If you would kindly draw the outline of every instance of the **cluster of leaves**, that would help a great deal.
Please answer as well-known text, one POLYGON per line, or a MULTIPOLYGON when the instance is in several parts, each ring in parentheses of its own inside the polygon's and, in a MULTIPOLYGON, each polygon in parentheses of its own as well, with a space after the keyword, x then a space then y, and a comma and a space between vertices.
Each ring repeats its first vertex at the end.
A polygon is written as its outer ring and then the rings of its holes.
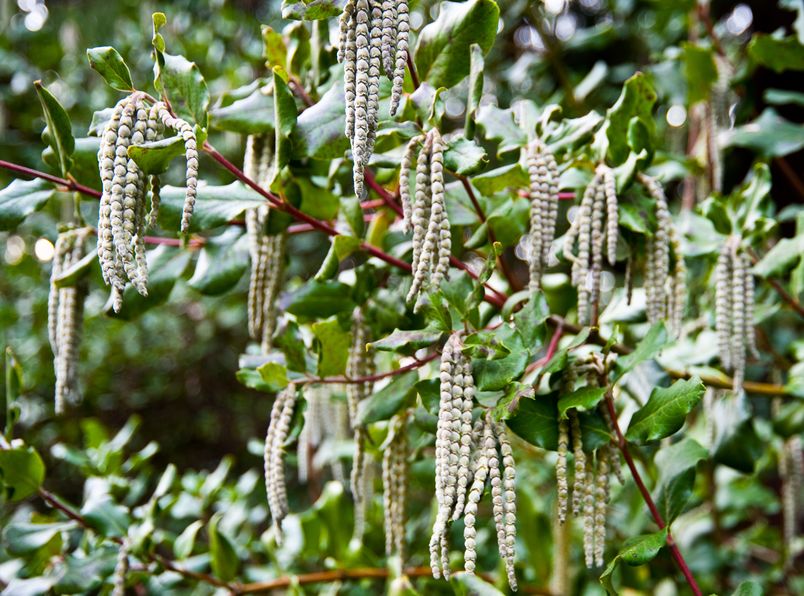
MULTIPOLYGON (((571 317, 576 299, 563 266, 552 268, 538 300, 514 293, 526 265, 515 256, 528 226, 528 202, 518 194, 529 182, 519 154, 537 132, 562 164, 561 190, 580 193, 601 159, 616 169, 623 245, 637 255, 655 228, 652 204, 631 185, 636 172, 648 169, 670 185, 701 172, 706 163, 673 150, 673 132, 660 119, 670 105, 684 105, 690 114, 711 96, 717 71, 714 45, 683 42, 690 7, 613 5, 610 20, 598 9, 571 13, 579 29, 560 48, 536 2, 420 2, 412 61, 422 84, 406 81, 407 101, 397 119, 388 118, 388 85, 381 87, 381 123, 371 167, 379 185, 395 187, 402 148, 424 126, 438 126, 446 135, 446 202, 458 258, 477 271, 477 279, 456 267, 421 316, 404 307, 409 276, 361 250, 368 245, 396 258, 410 250, 390 208, 376 208, 368 224, 351 190, 341 71, 329 40, 339 2, 282 2, 285 27, 262 27, 265 76, 253 77, 210 57, 197 66, 201 46, 235 43, 239 17, 229 14, 220 33, 204 21, 173 27, 174 10, 153 14, 152 35, 136 20, 129 39, 104 39, 86 53, 90 64, 112 88, 124 92, 136 87, 169 97, 174 111, 197 126, 197 133, 237 156, 243 134, 266 134, 276 140, 270 190, 307 217, 335 223, 338 235, 294 234, 276 350, 266 356, 243 353, 236 379, 259 395, 227 386, 214 400, 204 395, 204 363, 229 376, 246 341, 243 322, 248 243, 236 221, 265 198, 240 182, 230 182, 205 159, 193 223, 197 251, 162 245, 148 253, 151 278, 147 299, 127 290, 118 322, 104 305, 98 268, 90 259, 78 273, 93 280, 88 335, 99 332, 81 359, 102 377, 88 384, 87 403, 119 411, 131 404, 152 405, 151 424, 161 424, 181 357, 196 399, 170 405, 184 424, 188 408, 238 422, 230 433, 212 416, 198 423, 215 435, 259 436, 273 394, 290 382, 344 375, 353 309, 364 305, 381 371, 395 370, 411 355, 435 351, 448 331, 464 328, 480 403, 516 432, 520 508, 519 569, 524 584, 547 586, 560 537, 553 527, 554 488, 551 478, 558 423, 570 407, 579 410, 586 449, 594 449, 614 439, 595 411, 605 389, 560 394, 557 382, 573 357, 602 336, 614 338, 601 349, 617 351, 617 340, 637 346, 618 360, 608 379, 629 422, 624 435, 637 448, 658 508, 703 587, 724 590, 748 578, 794 590, 802 581, 785 571, 782 561, 756 558, 757 547, 784 553, 780 522, 767 523, 779 510, 775 468, 781 442, 801 434, 804 408, 795 400, 772 413, 766 397, 720 400, 702 416, 700 379, 670 381, 669 368, 719 380, 707 278, 725 236, 739 234, 763 256, 753 270, 758 277, 783 281, 795 301, 804 291, 804 214, 773 201, 771 160, 804 147, 802 131, 769 106, 753 119, 751 97, 739 103, 739 126, 724 133, 725 146, 753 151, 754 166, 728 168, 733 184, 680 217, 690 278, 690 313, 704 322, 673 343, 661 325, 647 328, 641 305, 626 306, 617 290, 601 315, 602 331, 580 330, 540 364, 554 328, 549 314, 571 317), (121 369, 143 370, 135 397, 121 396, 112 374, 121 369), (616 47, 636 47, 639 61, 623 63, 616 47), (536 35, 546 46, 542 53, 520 43, 536 35), (797 220, 795 235, 778 241, 780 229, 797 220), (494 267, 499 261, 515 271, 510 280, 494 267), (146 73, 153 68, 153 89, 145 89, 146 73), (485 283, 512 294, 505 301, 485 283), (203 358, 224 349, 227 358, 203 358)), ((91 416, 58 427, 48 421, 44 362, 26 365, 44 338, 42 298, 31 310, 41 338, 13 331, 6 340, 27 357, 6 356, 5 445, 0 453, 4 498, 22 504, 6 513, 0 577, 10 593, 85 592, 108 586, 121 540, 129 542, 134 562, 128 581, 157 593, 215 589, 214 582, 253 582, 320 569, 323 554, 343 569, 382 565, 381 500, 369 510, 369 531, 362 545, 351 544, 351 499, 340 484, 317 478, 309 487, 293 486, 287 541, 279 548, 269 534, 257 443, 222 444, 238 454, 210 472, 181 472, 168 461, 199 465, 192 450, 160 456, 146 425, 131 420, 115 436, 91 416), (78 501, 79 522, 29 499, 54 481, 78 501), (10 442, 19 408, 24 442, 10 442), (63 464, 86 481, 78 486, 63 464)), ((390 377, 360 407, 359 422, 370 426, 370 453, 376 458, 389 419, 404 407, 414 410, 409 564, 425 563, 433 481, 432 444, 438 406, 437 380, 424 369, 390 377)), ((632 482, 613 491, 611 564, 600 579, 606 588, 651 586, 664 578, 679 578, 665 546, 668 528, 656 531, 632 482)), ((97 139, 110 111, 90 115, 64 108, 54 92, 36 85, 46 126, 42 160, 53 172, 97 191, 97 139), (91 120, 86 136, 75 136, 76 130, 91 120)), ((771 350, 750 368, 751 379, 784 380, 783 394, 804 397, 804 351, 794 333, 799 321, 763 285, 757 318, 771 350)), ((14 181, 0 192, 0 230, 53 238, 59 212, 74 199, 44 180, 14 181)), ((741 61, 735 84, 750 83, 758 69, 801 70, 804 48, 796 35, 756 35, 730 58, 741 61)), ((39 266, 29 257, 13 267, 6 284, 20 297, 4 316, 17 321, 26 291, 43 284, 39 266)), ((139 147, 131 155, 146 172, 168 172, 181 147, 170 140, 139 147)), ((185 189, 169 185, 162 190, 161 231, 177 229, 185 189)), ((479 569, 493 569, 493 535, 478 534, 479 569)), ((770 89, 763 100, 772 107, 801 103, 800 93, 770 89)), ((95 201, 75 198, 75 211, 88 222, 98 219, 95 201)), ((269 232, 278 234, 297 222, 275 209, 269 232)), ((459 575, 453 588, 458 592, 494 589, 459 575)), ((571 201, 561 202, 559 234, 564 233, 571 201)), ((448 588, 422 578, 421 594, 448 588)), ((579 592, 597 578, 579 574, 574 584, 579 592)), ((243 42, 242 55, 255 64, 259 53, 243 42)), ((452 541, 460 551, 462 528, 455 527, 452 541)), ((221 453, 209 448, 201 464, 221 453)), ((580 561, 579 549, 573 549, 570 566, 580 561)), ((295 416, 292 437, 303 421, 295 416)))

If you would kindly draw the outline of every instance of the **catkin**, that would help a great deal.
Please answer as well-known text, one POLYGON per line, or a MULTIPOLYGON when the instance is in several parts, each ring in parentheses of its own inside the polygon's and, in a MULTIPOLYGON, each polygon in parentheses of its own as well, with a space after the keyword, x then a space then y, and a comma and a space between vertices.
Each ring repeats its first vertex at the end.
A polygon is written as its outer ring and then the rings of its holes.
POLYGON ((125 538, 120 545, 113 576, 113 588, 111 594, 113 596, 125 596, 125 591, 126 578, 129 568, 129 542, 125 538))
MULTIPOLYGON (((584 558, 587 569, 594 567, 594 547, 595 515, 596 485, 591 481, 586 481, 583 496, 583 540, 584 558)), ((593 461, 590 458, 586 465, 585 473, 594 479, 593 461)))
POLYGON ((48 300, 48 332, 49 340, 54 357, 55 387, 54 398, 56 415, 63 413, 67 402, 77 402, 80 396, 77 370, 81 332, 83 324, 84 298, 87 290, 85 282, 79 281, 72 286, 58 287, 57 279, 83 258, 86 240, 90 232, 89 228, 80 228, 60 233, 55 245, 48 300))
POLYGON ((558 446, 556 466, 556 471, 558 502, 558 519, 562 525, 566 520, 568 501, 567 457, 569 442, 569 425, 567 419, 561 419, 559 423, 558 446))
POLYGON ((268 497, 269 507, 276 532, 277 542, 281 543, 282 537, 282 522, 288 512, 288 505, 284 467, 284 444, 287 439, 296 402, 297 394, 295 385, 291 384, 278 394, 273 405, 265 442, 264 458, 266 493, 268 497))
MULTIPOLYGON (((406 299, 408 303, 415 302, 414 311, 418 312, 422 303, 419 299, 424 292, 439 285, 448 274, 451 251, 451 232, 446 210, 443 167, 444 144, 440 134, 436 129, 431 129, 424 137, 423 145, 417 159, 415 194, 414 203, 410 205, 409 195, 403 198, 403 213, 407 202, 408 206, 404 224, 406 229, 413 230, 413 253, 412 264, 413 280, 406 299)), ((409 144, 400 176, 400 185, 405 187, 404 193, 408 193, 408 170, 420 138, 416 138, 409 144)))
POLYGON ((405 516, 407 485, 407 438, 405 430, 407 413, 395 415, 390 424, 390 441, 383 454, 383 470, 382 474, 385 506, 384 519, 386 543, 386 554, 389 556, 395 552, 403 561, 406 541, 405 534, 405 516))
POLYGON ((516 513, 516 474, 512 448, 503 424, 497 424, 495 428, 502 458, 503 492, 504 527, 506 551, 505 563, 508 582, 512 590, 517 591, 517 582, 515 572, 516 513))
POLYGON ((568 412, 572 436, 572 441, 574 461, 574 478, 573 483, 572 506, 574 516, 579 516, 582 510, 582 502, 586 487, 586 457, 583 450, 582 438, 579 419, 574 410, 568 412))
POLYGON ((542 272, 547 265, 551 246, 554 238, 558 207, 558 170, 556 161, 553 155, 540 140, 537 139, 528 145, 527 154, 527 163, 530 182, 529 192, 530 206, 529 254, 530 290, 535 291, 539 286, 542 272))
POLYGON ((609 451, 605 448, 598 450, 596 454, 596 461, 597 467, 596 474, 594 528, 594 558, 595 566, 599 567, 603 566, 605 546, 606 528, 607 505, 609 497, 609 461, 608 463, 609 451))

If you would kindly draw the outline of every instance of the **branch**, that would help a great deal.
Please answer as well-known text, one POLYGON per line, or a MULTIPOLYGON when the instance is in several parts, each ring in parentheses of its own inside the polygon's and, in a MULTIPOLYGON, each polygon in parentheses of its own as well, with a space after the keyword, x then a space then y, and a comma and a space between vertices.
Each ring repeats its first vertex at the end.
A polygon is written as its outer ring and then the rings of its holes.
POLYGON ((64 179, 47 173, 10 162, 4 160, 0 160, 0 167, 10 171, 30 177, 44 179, 64 188, 64 189, 81 193, 99 199, 101 196, 101 192, 81 184, 73 180, 64 179))
MULTIPOLYGON (((666 525, 662 517, 642 479, 629 450, 628 443, 620 429, 610 388, 605 395, 606 404, 616 437, 616 443, 647 506, 654 520, 660 529, 664 529, 666 525)), ((667 534, 667 544, 676 563, 680 569, 692 591, 695 596, 701 596, 702 594, 683 556, 674 541, 668 527, 667 534)))
POLYGON ((414 89, 418 89, 420 85, 420 82, 415 66, 411 57, 411 54, 408 50, 407 55, 407 64, 411 79, 414 89))
POLYGON ((382 379, 399 375, 409 371, 417 369, 434 360, 439 357, 440 353, 436 352, 422 359, 416 361, 410 364, 388 372, 375 374, 361 377, 334 376, 330 377, 311 377, 298 381, 292 381, 298 384, 355 384, 374 382, 382 379))
MULTIPOLYGON (((804 308, 799 301, 786 291, 779 281, 770 277, 762 278, 769 283, 777 293, 781 299, 794 309, 800 316, 804 316, 804 308)), ((759 261, 759 257, 753 249, 749 247, 747 250, 753 264, 756 265, 759 261)))

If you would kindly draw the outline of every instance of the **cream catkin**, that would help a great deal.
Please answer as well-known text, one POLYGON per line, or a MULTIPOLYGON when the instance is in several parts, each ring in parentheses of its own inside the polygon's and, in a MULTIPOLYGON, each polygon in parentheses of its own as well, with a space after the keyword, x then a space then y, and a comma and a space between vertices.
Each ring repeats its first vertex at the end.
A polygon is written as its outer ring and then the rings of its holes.
POLYGON ((600 567, 604 565, 604 557, 606 533, 607 506, 609 498, 609 452, 607 448, 597 450, 596 457, 597 471, 596 469, 595 490, 594 535, 594 560, 595 566, 600 567))
POLYGON ((55 386, 54 397, 56 415, 63 413, 67 402, 77 402, 80 396, 77 369, 83 317, 84 299, 86 293, 86 283, 78 280, 74 285, 59 287, 59 278, 84 257, 86 239, 91 231, 88 227, 70 230, 60 233, 55 245, 48 300, 48 335, 54 357, 55 386))
POLYGON ((504 524, 506 552, 505 563, 508 582, 512 590, 517 591, 517 582, 515 572, 516 521, 516 473, 512 447, 506 433, 505 426, 498 423, 495 428, 502 458, 503 493, 504 524))
POLYGON ((113 588, 111 594, 113 596, 125 596, 125 590, 126 578, 129 568, 129 543, 128 539, 124 539, 120 545, 113 574, 113 588))
POLYGON ((571 429, 574 461, 574 473, 572 503, 573 515, 577 517, 581 514, 583 503, 583 496, 586 490, 586 457, 583 449, 582 438, 579 418, 573 409, 568 412, 571 429))
POLYGON ((476 531, 475 526, 479 503, 485 490, 485 485, 489 472, 489 468, 487 452, 487 443, 493 448, 494 440, 490 427, 486 425, 483 418, 477 421, 473 429, 472 442, 476 449, 476 455, 473 468, 473 480, 468 492, 464 513, 464 520, 465 524, 464 535, 465 551, 464 555, 466 572, 470 574, 474 573, 476 566, 476 531))
POLYGON ((181 229, 184 234, 188 231, 197 190, 198 159, 195 134, 192 126, 183 120, 172 115, 164 103, 160 102, 147 106, 144 94, 137 92, 123 99, 115 106, 112 116, 102 132, 98 160, 103 192, 100 201, 98 227, 98 254, 104 281, 112 287, 112 306, 118 312, 122 305, 122 296, 128 280, 141 295, 147 295, 148 270, 145 255, 144 234, 146 226, 155 224, 159 205, 159 181, 155 176, 151 176, 150 213, 146 218, 146 208, 148 179, 135 161, 128 156, 128 148, 163 138, 164 127, 177 131, 184 142, 187 165, 186 176, 186 190, 181 229))
MULTIPOLYGON (((451 251, 451 231, 446 211, 443 166, 444 143, 437 129, 431 129, 425 136, 422 148, 417 159, 415 197, 413 204, 408 207, 404 224, 406 229, 413 229, 413 253, 412 264, 413 280, 406 300, 409 304, 415 302, 414 311, 418 312, 422 304, 420 297, 424 292, 439 285, 448 274, 451 251)), ((409 145, 406 154, 407 164, 403 163, 400 184, 407 187, 407 166, 412 160, 419 139, 414 139, 409 145)), ((403 213, 405 203, 403 197, 403 213)))
POLYGON ((405 517, 407 486, 407 439, 406 430, 407 412, 395 415, 389 426, 390 430, 389 441, 383 453, 383 464, 382 473, 385 507, 384 518, 386 545, 386 554, 389 556, 395 553, 404 561, 406 540, 405 533, 405 517))
MULTIPOLYGON (((583 496, 583 542, 584 558, 587 569, 594 567, 594 544, 596 487, 595 482, 588 480, 585 484, 585 488, 583 496)), ((594 464, 591 458, 587 461, 585 473, 591 478, 594 479, 594 464)))
POLYGON ((547 265, 551 246, 554 238, 558 207, 558 170, 555 158, 541 141, 536 139, 527 146, 527 163, 530 182, 529 192, 530 206, 529 255, 530 291, 538 289, 543 270, 547 265))
POLYGON ((274 524, 277 542, 281 544, 282 536, 282 522, 288 512, 288 505, 284 467, 284 444, 288 436, 297 398, 296 385, 290 384, 276 396, 272 409, 265 442, 264 459, 266 492, 268 497, 269 507, 274 524))
POLYGON ((569 442, 569 424, 567 419, 560 419, 559 424, 558 445, 556 467, 556 472, 558 503, 558 519, 562 525, 566 520, 568 505, 568 495, 569 493, 567 471, 567 458, 569 442))

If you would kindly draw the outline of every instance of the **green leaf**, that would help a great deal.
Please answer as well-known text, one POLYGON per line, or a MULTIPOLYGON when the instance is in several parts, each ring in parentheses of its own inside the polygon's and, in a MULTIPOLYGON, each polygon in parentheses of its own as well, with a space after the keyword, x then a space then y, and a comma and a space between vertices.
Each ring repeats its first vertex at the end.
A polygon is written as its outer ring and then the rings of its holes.
POLYGON ((293 95, 286 82, 280 74, 280 67, 274 67, 273 71, 274 101, 275 142, 274 151, 274 167, 272 171, 277 175, 282 168, 290 161, 291 153, 291 145, 290 136, 297 122, 297 107, 293 95))
POLYGON ((726 136, 725 145, 742 147, 750 149, 765 157, 780 157, 799 151, 804 145, 804 128, 797 123, 793 123, 779 116, 775 110, 767 107, 756 120, 731 130, 726 136))
POLYGON ((341 8, 339 0, 283 0, 281 7, 283 19, 300 20, 313 20, 328 19, 341 13, 341 8))
POLYGON ((177 157, 184 155, 184 141, 179 135, 155 141, 147 142, 140 145, 130 145, 127 150, 128 156, 133 159, 146 175, 159 174, 167 171, 171 161, 177 157))
POLYGON ((152 45, 157 52, 164 52, 166 48, 164 38, 158 31, 167 23, 166 15, 161 12, 154 12, 152 15, 153 30, 152 41, 152 45))
POLYGON ((261 30, 263 42, 263 56, 266 60, 266 65, 270 70, 275 66, 280 66, 287 69, 287 47, 284 41, 282 34, 276 31, 271 26, 263 25, 261 30))
POLYGON ((39 179, 27 181, 16 179, 0 192, 0 230, 6 231, 15 229, 27 216, 42 208, 51 197, 54 192, 49 182, 39 179))
POLYGON ((613 383, 640 364, 656 356, 669 341, 667 331, 663 323, 660 322, 653 325, 642 340, 638 343, 633 352, 619 358, 615 362, 615 367, 612 378, 613 383))
POLYGON ((470 45, 470 68, 467 103, 464 130, 465 135, 467 139, 473 139, 476 125, 475 121, 482 94, 484 81, 484 54, 482 49, 478 44, 474 43, 470 45))
POLYGON ((210 100, 209 92, 205 81, 197 65, 180 55, 173 55, 162 52, 160 56, 160 60, 155 70, 159 80, 178 115, 190 122, 195 122, 204 129, 207 125, 207 111, 210 100))
POLYGON ((6 345, 5 352, 5 392, 3 396, 3 406, 0 410, 3 416, 3 421, 1 426, 4 430, 4 436, 8 439, 12 439, 14 425, 19 417, 20 409, 17 403, 20 393, 23 379, 22 374, 22 368, 11 347, 6 345))
POLYGON ((345 373, 351 342, 351 335, 348 330, 344 330, 336 319, 317 322, 312 325, 312 331, 318 342, 318 375, 322 377, 341 375, 345 373))
POLYGON ((277 390, 264 381, 262 375, 256 369, 248 368, 242 368, 235 372, 236 380, 244 386, 259 392, 268 393, 273 393, 277 390))
POLYGON ((652 116, 652 110, 657 98, 656 92, 648 75, 638 72, 625 82, 622 92, 618 100, 607 112, 607 119, 606 134, 608 141, 608 148, 607 153, 612 165, 616 166, 625 162, 629 156, 630 150, 627 140, 628 131, 632 118, 636 117, 646 128, 649 135, 653 136, 655 127, 652 116))
POLYGON ((682 44, 683 54, 684 74, 687 84, 687 95, 689 105, 709 98, 712 85, 718 80, 718 73, 713 54, 712 48, 707 48, 686 42, 682 44))
POLYGON ((416 68, 421 79, 436 88, 443 87, 450 88, 459 82, 470 73, 470 47, 474 44, 479 45, 483 53, 488 53, 495 40, 499 19, 499 8, 494 0, 471 0, 462 3, 450 2, 443 3, 438 17, 435 21, 427 25, 420 33, 415 52, 416 68))
MULTIPOLYGON (((236 181, 224 186, 199 185, 191 226, 191 231, 200 231, 212 229, 226 224, 231 220, 239 217, 248 209, 260 206, 265 204, 265 199, 256 192, 237 181, 236 181)), ((180 220, 185 196, 185 188, 167 185, 160 190, 161 202, 159 220, 161 227, 165 229, 177 229, 180 220)))
POLYGON ((193 276, 188 280, 188 285, 204 295, 220 295, 234 288, 247 270, 249 261, 247 235, 241 234, 236 229, 237 240, 231 241, 231 234, 224 234, 220 241, 211 240, 206 243, 200 252, 193 276))
POLYGON ((561 397, 558 402, 558 410, 559 418, 563 420, 568 418, 567 411, 570 409, 575 409, 581 411, 590 411, 594 409, 603 398, 606 392, 606 388, 600 387, 584 387, 578 389, 567 395, 561 397))
POLYGON ((7 526, 3 534, 3 539, 10 553, 19 556, 34 553, 41 548, 47 545, 51 540, 62 532, 76 528, 78 524, 72 520, 67 522, 45 523, 13 523, 7 526))
POLYGON ((20 446, 15 448, 0 450, 0 484, 2 484, 5 496, 11 501, 19 501, 36 492, 42 484, 45 474, 45 468, 41 458, 33 447, 25 446, 20 446))
POLYGON ((289 313, 297 316, 318 319, 353 310, 356 305, 352 299, 350 287, 340 282, 333 281, 318 282, 314 280, 309 281, 291 295, 286 310, 289 313))
POLYGON ((458 135, 449 140, 443 155, 445 168, 450 171, 462 175, 468 175, 478 171, 482 168, 487 161, 486 151, 475 142, 468 139, 462 135, 458 135))
MULTIPOLYGON (((270 361, 263 364, 256 369, 268 392, 277 392, 288 386, 288 380, 286 367, 279 363, 270 361)), ((265 390, 262 386, 260 389, 265 390)))
POLYGON ((130 71, 126 63, 116 49, 110 46, 102 46, 88 49, 86 53, 91 68, 98 72, 104 79, 109 86, 116 90, 130 92, 134 90, 134 86, 132 80, 130 71))
POLYGON ((342 157, 349 146, 349 140, 344 136, 345 116, 345 106, 343 98, 343 83, 339 76, 336 81, 315 105, 303 111, 298 117, 296 127, 291 135, 295 157, 309 157, 322 160, 329 160, 342 157))
POLYGON ((365 400, 361 401, 358 407, 357 424, 364 425, 384 420, 388 420, 404 406, 413 404, 416 393, 415 387, 418 380, 418 375, 416 371, 410 371, 394 377, 390 383, 379 391, 375 392, 365 400))
POLYGON ((207 531, 209 538, 210 558, 211 567, 214 575, 218 578, 224 581, 231 581, 236 577, 239 566, 239 559, 232 541, 219 527, 223 514, 219 512, 212 516, 207 527, 207 531))
POLYGON ((683 510, 691 495, 695 479, 696 467, 699 462, 706 459, 708 454, 705 448, 692 438, 686 437, 679 442, 660 449, 656 455, 655 462, 659 471, 657 505, 667 523, 671 523, 683 510))
POLYGON ((42 107, 47 127, 47 133, 44 137, 58 159, 60 173, 65 178, 70 170, 72 163, 71 157, 75 149, 75 142, 72 132, 72 128, 69 116, 59 101, 46 88, 42 86, 41 81, 35 81, 34 85, 42 107))
POLYGON ((804 254, 804 232, 792 238, 783 238, 750 270, 756 275, 763 278, 778 277, 786 275, 788 271, 794 267, 804 254))
POLYGON ((619 553, 612 559, 600 578, 601 583, 609 595, 615 595, 619 592, 612 585, 612 574, 620 560, 631 566, 638 566, 650 562, 666 544, 667 540, 668 529, 664 528, 655 533, 627 539, 619 553))
POLYGON ((756 63, 771 69, 778 73, 788 70, 804 70, 804 45, 794 36, 779 38, 775 36, 757 33, 752 38, 748 45, 748 53, 751 59, 756 63))
POLYGON ((175 557, 179 560, 185 559, 191 555, 195 543, 196 537, 198 533, 204 525, 203 521, 197 520, 186 527, 174 542, 173 549, 175 557))
POLYGON ((688 413, 694 408, 705 392, 705 387, 699 378, 695 377, 687 380, 678 380, 668 388, 657 387, 652 392, 647 404, 633 415, 626 433, 626 438, 631 441, 638 442, 645 442, 662 439, 671 435, 678 431, 682 426, 688 413))
POLYGON ((751 474, 766 448, 765 443, 758 435, 753 423, 753 416, 747 405, 744 395, 726 397, 714 401, 710 415, 714 428, 714 436, 711 447, 712 457, 716 462, 730 467, 747 474, 751 474))
POLYGON ((523 344, 531 355, 544 343, 545 333, 545 322, 550 313, 546 300, 543 294, 539 293, 522 306, 520 310, 513 315, 514 326, 518 331, 522 338, 523 344))
POLYGON ((751 580, 747 580, 741 582, 737 587, 732 594, 732 596, 764 596, 765 592, 761 584, 758 582, 751 580))
POLYGON ((534 399, 528 398, 521 399, 517 410, 506 422, 511 430, 524 440, 543 449, 556 450, 558 442, 558 418, 557 401, 553 395, 537 395, 534 399))
POLYGON ((526 188, 529 184, 529 178, 527 173, 520 163, 517 162, 512 164, 500 167, 472 177, 471 182, 480 192, 483 196, 490 196, 500 191, 510 188, 515 189, 526 188))
POLYGON ((97 262, 97 255, 93 252, 89 252, 77 262, 72 265, 60 273, 53 281, 55 286, 60 288, 65 287, 71 287, 76 285, 89 274, 89 272, 97 262))
POLYGON ((414 353, 419 349, 430 346, 439 340, 442 334, 440 331, 428 328, 420 330, 405 330, 395 329, 390 335, 369 344, 370 348, 375 350, 384 351, 396 352, 409 355, 414 353))
POLYGON ((497 152, 498 155, 518 149, 527 143, 527 136, 516 123, 511 110, 501 109, 491 104, 481 106, 478 110, 476 120, 486 139, 498 141, 499 145, 497 152))
POLYGON ((95 531, 104 537, 122 537, 126 535, 131 521, 128 510, 124 507, 113 502, 107 494, 97 497, 93 497, 86 501, 81 509, 81 515, 95 531))
MULTIPOLYGON (((318 219, 325 220, 333 220, 337 215, 340 204, 339 197, 330 190, 314 185, 312 181, 306 178, 298 177, 293 180, 293 184, 298 189, 300 196, 300 210, 318 219)), ((287 194, 290 195, 290 189, 286 187, 287 194)))
POLYGON ((274 134, 275 123, 274 118, 274 96, 267 93, 264 87, 260 86, 254 90, 246 97, 238 99, 226 106, 213 109, 209 113, 211 126, 218 129, 241 134, 274 134))
POLYGON ((333 237, 327 254, 321 266, 315 276, 315 281, 321 281, 335 277, 338 272, 340 262, 345 259, 359 249, 361 240, 353 236, 338 235, 333 237))
POLYGON ((451 575, 450 582, 456 596, 503 596, 504 593, 477 575, 464 572, 459 572, 451 575))

